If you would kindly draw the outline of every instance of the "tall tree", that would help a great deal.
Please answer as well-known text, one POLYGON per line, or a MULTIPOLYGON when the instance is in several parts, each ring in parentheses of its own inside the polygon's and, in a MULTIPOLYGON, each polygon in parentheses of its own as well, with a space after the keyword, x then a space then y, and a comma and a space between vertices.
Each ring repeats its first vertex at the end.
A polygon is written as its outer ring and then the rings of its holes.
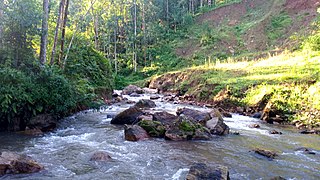
POLYGON ((64 12, 63 21, 61 29, 61 40, 60 53, 58 63, 61 67, 62 65, 62 60, 64 55, 64 51, 65 37, 66 26, 68 18, 69 1, 70 0, 66 0, 64 8, 64 12))
POLYGON ((47 43, 48 31, 48 27, 49 9, 49 0, 43 0, 43 10, 42 27, 41 39, 40 52, 40 64, 43 65, 45 64, 46 60, 46 51, 47 43))
POLYGON ((56 24, 54 38, 53 46, 52 50, 50 63, 51 65, 55 63, 54 62, 56 52, 56 48, 58 39, 59 27, 61 23, 63 9, 64 9, 65 0, 61 0, 59 6, 58 14, 56 24))
POLYGON ((134 73, 135 72, 137 71, 137 51, 136 53, 137 45, 136 43, 137 39, 137 5, 136 0, 134 0, 134 40, 133 55, 134 73))

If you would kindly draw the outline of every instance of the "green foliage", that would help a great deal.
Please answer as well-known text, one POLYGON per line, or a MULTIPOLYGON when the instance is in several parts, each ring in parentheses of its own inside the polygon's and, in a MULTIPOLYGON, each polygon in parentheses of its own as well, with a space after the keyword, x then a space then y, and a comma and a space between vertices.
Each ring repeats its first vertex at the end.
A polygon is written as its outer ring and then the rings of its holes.
POLYGON ((275 40, 281 38, 284 33, 286 29, 292 22, 292 20, 290 16, 285 12, 281 12, 280 14, 271 18, 271 22, 270 24, 267 28, 267 35, 270 40, 275 40))
POLYGON ((1 85, 0 90, 0 127, 6 129, 7 127, 12 128, 14 119, 20 121, 20 128, 23 129, 30 118, 38 114, 49 113, 59 116, 63 116, 72 111, 75 107, 76 103, 74 99, 75 92, 70 82, 66 79, 53 68, 45 67, 37 71, 37 73, 30 74, 28 75, 24 72, 8 68, 0 68, 0 75, 2 78, 0 80, 1 85))
POLYGON ((110 65, 109 60, 104 57, 104 55, 94 49, 91 45, 86 43, 86 39, 81 37, 76 37, 75 43, 71 49, 69 55, 65 68, 64 73, 74 84, 77 90, 78 96, 77 94, 78 101, 82 104, 90 104, 95 98, 96 100, 102 97, 110 97, 113 87, 113 83, 114 83, 110 65), (97 90, 103 94, 96 94, 97 90))

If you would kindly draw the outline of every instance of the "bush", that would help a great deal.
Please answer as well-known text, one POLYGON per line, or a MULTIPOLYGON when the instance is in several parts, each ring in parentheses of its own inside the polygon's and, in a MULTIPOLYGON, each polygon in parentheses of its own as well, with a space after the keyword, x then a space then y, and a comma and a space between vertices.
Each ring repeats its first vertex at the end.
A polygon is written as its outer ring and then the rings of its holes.
POLYGON ((64 74, 72 81, 77 91, 77 101, 81 104, 89 107, 93 100, 107 99, 111 96, 113 87, 114 79, 112 75, 111 68, 108 59, 105 58, 104 55, 94 49, 94 48, 87 44, 85 40, 78 37, 70 51, 69 57, 66 63, 64 74))
POLYGON ((29 75, 23 72, 9 68, 0 68, 0 75, 2 78, 0 80, 1 85, 0 90, 0 130, 23 130, 30 119, 38 114, 42 114, 47 113, 55 115, 58 117, 65 115, 75 107, 76 102, 74 98, 75 91, 69 81, 56 71, 54 68, 45 67, 37 72, 29 75))

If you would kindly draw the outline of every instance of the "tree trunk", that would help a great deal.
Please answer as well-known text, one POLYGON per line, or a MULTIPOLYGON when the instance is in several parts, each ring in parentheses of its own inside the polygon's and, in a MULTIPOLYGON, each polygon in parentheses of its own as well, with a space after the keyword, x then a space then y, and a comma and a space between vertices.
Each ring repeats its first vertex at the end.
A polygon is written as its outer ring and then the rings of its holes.
POLYGON ((115 73, 116 75, 118 71, 117 58, 117 35, 118 23, 118 19, 119 18, 115 17, 116 18, 115 20, 114 39, 114 57, 115 73))
MULTIPOLYGON (((98 37, 99 36, 98 33, 99 33, 98 30, 98 23, 99 25, 98 19, 98 15, 95 15, 93 5, 91 11, 92 9, 93 22, 94 20, 93 24, 94 22, 94 30, 95 35, 94 37, 95 43, 95 47, 98 51, 99 46, 98 37)), ((93 1, 90 3, 93 4, 93 1)))
POLYGON ((134 61, 133 59, 134 65, 134 72, 138 71, 137 70, 137 59, 136 46, 137 30, 137 7, 136 0, 134 0, 134 53, 133 51, 134 57, 133 56, 134 61))
POLYGON ((147 47, 146 42, 146 28, 145 13, 145 3, 143 0, 142 9, 142 20, 143 36, 143 52, 144 62, 144 66, 146 66, 146 45, 147 47))
POLYGON ((2 48, 3 44, 3 14, 4 4, 4 0, 0 0, 0 48, 2 48))
POLYGON ((62 12, 64 8, 65 0, 61 0, 60 3, 58 13, 58 18, 57 18, 55 31, 54 40, 51 56, 50 65, 53 65, 54 63, 55 56, 56 52, 56 48, 58 39, 59 27, 61 23, 62 16, 62 12))
POLYGON ((61 36, 61 42, 60 53, 58 63, 62 68, 62 64, 61 62, 63 58, 64 54, 64 48, 65 38, 65 34, 67 19, 68 14, 69 0, 66 0, 64 11, 64 15, 63 22, 61 29, 62 27, 61 36))
POLYGON ((48 30, 48 26, 49 8, 49 0, 43 0, 43 10, 42 27, 41 41, 40 50, 40 64, 43 65, 45 64, 46 60, 46 48, 47 44, 48 30))
POLYGON ((166 3, 166 18, 168 25, 169 23, 169 0, 167 0, 166 3))
POLYGON ((200 0, 200 6, 202 9, 203 5, 203 0, 200 0))

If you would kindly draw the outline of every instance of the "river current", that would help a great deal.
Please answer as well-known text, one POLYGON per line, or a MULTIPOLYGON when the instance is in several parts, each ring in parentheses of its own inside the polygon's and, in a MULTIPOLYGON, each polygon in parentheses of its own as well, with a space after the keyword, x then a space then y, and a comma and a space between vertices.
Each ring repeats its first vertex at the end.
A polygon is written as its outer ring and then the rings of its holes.
MULTIPOLYGON (((0 179, 28 179, 32 180, 55 179, 98 179, 119 180, 123 179, 172 180, 185 179, 191 165, 198 162, 213 163, 228 166, 231 179, 269 179, 276 176, 281 176, 287 179, 297 179, 316 180, 320 179, 320 139, 318 135, 309 135, 299 134, 296 129, 274 125, 264 124, 260 120, 235 114, 230 118, 223 118, 232 131, 238 131, 240 135, 217 136, 210 141, 194 141, 176 142, 153 138, 137 142, 125 141, 123 127, 110 124, 111 117, 129 107, 129 103, 104 107, 99 110, 91 110, 78 113, 62 120, 55 131, 38 137, 31 137, 13 133, 0 133, 0 151, 13 151, 28 155, 46 167, 41 173, 17 175, 8 175, 0 177, 0 179), (90 158, 95 151, 105 151, 114 159, 109 162, 91 162, 90 158), (255 148, 273 150, 277 152, 279 156, 271 160, 251 152, 255 148), (295 150, 302 147, 310 149, 315 155, 295 150), (282 131, 283 135, 269 134, 270 130, 282 131), (252 128, 248 126, 255 123, 260 124, 261 128, 252 128)), ((211 109, 194 106, 169 103, 156 100, 157 106, 154 110, 167 111, 174 114, 179 107, 187 107, 207 112, 211 109)), ((127 97, 131 100, 148 99, 150 95, 144 95, 137 98, 127 97)))

